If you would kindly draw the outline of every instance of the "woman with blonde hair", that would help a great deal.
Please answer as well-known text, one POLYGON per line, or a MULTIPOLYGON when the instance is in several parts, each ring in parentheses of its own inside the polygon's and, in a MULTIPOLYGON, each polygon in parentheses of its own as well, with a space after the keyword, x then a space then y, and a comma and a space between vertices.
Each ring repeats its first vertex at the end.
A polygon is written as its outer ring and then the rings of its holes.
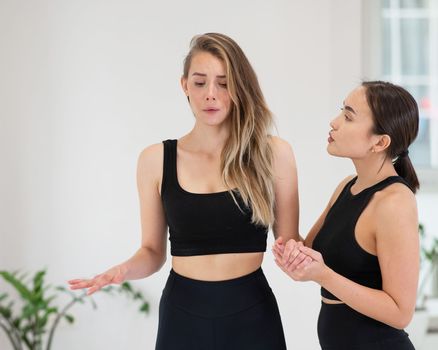
POLYGON ((166 232, 168 227, 172 259, 172 268, 160 301, 159 326, 156 346, 157 350, 178 349, 261 349, 280 350, 286 348, 281 321, 275 298, 261 269, 261 265, 266 247, 268 228, 272 226, 275 236, 286 240, 298 238, 298 199, 295 163, 291 147, 285 141, 270 135, 272 115, 267 107, 255 73, 240 47, 230 38, 222 34, 209 33, 193 37, 188 55, 185 59, 181 84, 195 118, 195 124, 191 132, 177 140, 169 140, 147 147, 140 155, 138 165, 138 188, 140 200, 142 229, 142 243, 140 249, 128 260, 89 280, 83 279, 69 281, 72 289, 87 288, 90 295, 108 284, 146 277, 158 271, 166 260, 166 232))

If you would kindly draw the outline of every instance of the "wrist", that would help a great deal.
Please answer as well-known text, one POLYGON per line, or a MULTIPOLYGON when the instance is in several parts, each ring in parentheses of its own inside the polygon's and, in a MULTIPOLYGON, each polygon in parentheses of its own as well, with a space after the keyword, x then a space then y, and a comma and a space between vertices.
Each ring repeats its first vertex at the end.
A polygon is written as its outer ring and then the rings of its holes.
POLYGON ((321 272, 321 273, 316 281, 321 287, 324 287, 327 283, 330 278, 332 270, 327 266, 325 264, 324 267, 321 272))
POLYGON ((122 282, 124 282, 129 278, 127 278, 129 271, 128 263, 126 262, 118 265, 116 265, 117 272, 122 278, 122 282))

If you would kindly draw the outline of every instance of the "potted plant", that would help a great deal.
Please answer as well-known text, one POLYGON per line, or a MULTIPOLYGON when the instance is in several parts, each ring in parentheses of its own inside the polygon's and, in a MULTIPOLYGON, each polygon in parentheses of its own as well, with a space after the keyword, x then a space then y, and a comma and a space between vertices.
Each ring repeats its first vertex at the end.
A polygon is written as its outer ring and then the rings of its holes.
MULTIPOLYGON (((76 303, 84 303, 88 301, 92 304, 93 308, 97 307, 93 299, 84 292, 80 294, 74 293, 62 286, 54 287, 46 284, 44 278, 46 274, 45 269, 35 273, 30 281, 26 276, 17 272, 0 271, 0 275, 15 291, 21 301, 21 305, 15 305, 15 301, 5 292, 0 292, 0 327, 6 334, 14 350, 50 350, 55 332, 60 322, 64 320, 71 324, 74 322, 74 317, 70 314, 70 310, 76 303), (62 294, 68 295, 70 300, 61 307, 54 304, 55 299, 62 294)), ((134 289, 130 283, 126 282, 118 286, 105 287, 102 291, 109 294, 122 294, 135 301, 140 303, 139 311, 146 314, 149 310, 149 305, 140 291, 134 289)))

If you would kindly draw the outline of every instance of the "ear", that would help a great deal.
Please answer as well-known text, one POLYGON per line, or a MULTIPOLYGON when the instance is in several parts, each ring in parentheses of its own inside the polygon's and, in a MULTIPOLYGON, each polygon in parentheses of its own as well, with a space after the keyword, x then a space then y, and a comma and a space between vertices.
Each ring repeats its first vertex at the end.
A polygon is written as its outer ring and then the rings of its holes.
POLYGON ((187 80, 184 76, 183 77, 182 75, 180 80, 181 86, 186 96, 188 97, 187 80))
POLYGON ((380 152, 384 151, 389 147, 391 143, 391 139, 389 135, 385 134, 383 135, 378 135, 374 136, 378 139, 375 142, 373 148, 372 146, 372 151, 377 153, 380 152))

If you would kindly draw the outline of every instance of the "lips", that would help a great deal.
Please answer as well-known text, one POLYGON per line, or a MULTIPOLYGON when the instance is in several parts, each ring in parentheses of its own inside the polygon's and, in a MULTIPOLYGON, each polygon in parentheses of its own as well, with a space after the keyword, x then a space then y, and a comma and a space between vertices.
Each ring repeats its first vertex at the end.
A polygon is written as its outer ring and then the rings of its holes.
POLYGON ((215 112, 220 110, 217 108, 210 107, 210 108, 203 109, 203 111, 208 112, 215 112))
POLYGON ((327 141, 330 143, 334 141, 334 140, 331 135, 331 133, 329 133, 329 136, 327 141))

